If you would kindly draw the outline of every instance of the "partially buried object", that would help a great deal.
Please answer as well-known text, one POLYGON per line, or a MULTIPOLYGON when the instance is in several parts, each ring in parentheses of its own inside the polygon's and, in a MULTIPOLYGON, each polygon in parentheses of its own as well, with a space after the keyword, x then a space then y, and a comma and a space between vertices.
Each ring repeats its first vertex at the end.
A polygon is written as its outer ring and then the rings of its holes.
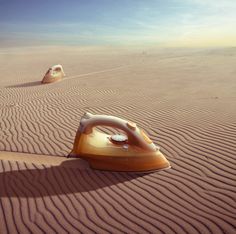
POLYGON ((44 77, 42 81, 40 82, 44 84, 48 83, 51 83, 61 80, 65 75, 64 71, 61 65, 59 64, 57 65, 55 65, 49 68, 44 77))
POLYGON ((104 115, 93 115, 89 113, 85 113, 81 118, 80 125, 75 138, 73 149, 67 157, 79 157, 86 160, 92 168, 101 170, 116 171, 125 171, 144 172, 153 171, 170 168, 170 165, 168 161, 158 148, 151 140, 142 129, 138 128, 136 124, 134 123, 117 117, 104 115), (94 129, 96 126, 106 126, 119 129, 124 131, 125 135, 117 134, 119 135, 111 135, 105 134, 94 129))

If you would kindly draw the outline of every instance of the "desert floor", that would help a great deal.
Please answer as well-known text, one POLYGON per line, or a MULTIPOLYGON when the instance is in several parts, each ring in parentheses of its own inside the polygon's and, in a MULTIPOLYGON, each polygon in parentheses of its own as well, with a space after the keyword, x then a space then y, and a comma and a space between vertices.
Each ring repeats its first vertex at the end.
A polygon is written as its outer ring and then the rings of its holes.
MULTIPOLYGON (((236 233, 236 48, 200 49, 129 49, 125 48, 33 47, 31 48, 9 48, 0 49, 0 210, 0 233, 118 233, 236 233), (87 111, 96 114, 104 114, 113 115, 133 121, 147 132, 154 143, 160 146, 162 152, 171 163, 172 169, 148 174, 140 174, 96 171, 91 169, 80 159, 67 160, 65 156, 70 152, 81 117, 87 111), (44 85, 39 84, 47 69, 54 64, 62 64, 67 77, 60 82, 44 85), (15 154, 10 152, 18 152, 31 154, 15 154)), ((103 129, 108 132, 112 129, 103 129)))

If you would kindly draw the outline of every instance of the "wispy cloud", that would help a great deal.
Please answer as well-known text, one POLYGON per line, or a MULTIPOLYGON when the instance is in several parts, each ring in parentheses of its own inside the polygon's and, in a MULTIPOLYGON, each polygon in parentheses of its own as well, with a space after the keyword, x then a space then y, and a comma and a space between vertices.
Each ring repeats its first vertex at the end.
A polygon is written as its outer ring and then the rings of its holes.
POLYGON ((110 43, 121 44, 125 43, 130 44, 134 43, 160 45, 186 46, 191 45, 199 46, 206 45, 236 45, 236 41, 232 40, 236 37, 236 1, 232 0, 217 1, 209 0, 169 0, 165 1, 157 0, 152 0, 148 1, 135 1, 135 5, 133 1, 124 1, 129 5, 125 7, 117 9, 112 6, 108 9, 100 7, 99 15, 91 19, 91 13, 79 12, 78 16, 74 13, 73 17, 62 17, 56 21, 52 20, 45 21, 40 20, 30 21, 2 21, 0 24, 1 31, 0 42, 10 40, 15 41, 20 40, 23 42, 25 36, 25 41, 36 40, 49 43, 83 43, 93 44, 110 43), (78 17, 83 14, 84 18, 78 17))

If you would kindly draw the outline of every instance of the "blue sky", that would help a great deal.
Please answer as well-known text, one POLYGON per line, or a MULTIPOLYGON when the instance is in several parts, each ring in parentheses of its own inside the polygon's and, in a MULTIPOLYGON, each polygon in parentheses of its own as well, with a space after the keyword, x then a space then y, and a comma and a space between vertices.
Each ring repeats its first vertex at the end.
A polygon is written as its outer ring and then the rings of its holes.
POLYGON ((0 0, 0 45, 64 45, 145 45, 168 46, 236 46, 236 0, 145 0, 39 0, 0 0))

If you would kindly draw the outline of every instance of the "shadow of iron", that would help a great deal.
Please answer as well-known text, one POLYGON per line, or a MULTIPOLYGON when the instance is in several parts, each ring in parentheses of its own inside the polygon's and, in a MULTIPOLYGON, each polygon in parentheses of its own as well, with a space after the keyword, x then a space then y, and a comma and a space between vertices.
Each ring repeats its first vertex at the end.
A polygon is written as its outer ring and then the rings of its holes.
POLYGON ((37 86, 42 85, 41 82, 42 81, 33 81, 35 82, 30 82, 14 85, 7 86, 4 88, 24 88, 37 86))
POLYGON ((97 171, 90 168, 85 168, 83 164, 80 168, 75 164, 76 160, 63 161, 59 166, 53 166, 47 167, 44 165, 37 166, 33 169, 23 169, 1 172, 0 175, 0 197, 24 197, 28 198, 33 197, 40 197, 56 195, 68 194, 92 191, 132 180, 145 175, 143 174, 120 172, 97 171))

